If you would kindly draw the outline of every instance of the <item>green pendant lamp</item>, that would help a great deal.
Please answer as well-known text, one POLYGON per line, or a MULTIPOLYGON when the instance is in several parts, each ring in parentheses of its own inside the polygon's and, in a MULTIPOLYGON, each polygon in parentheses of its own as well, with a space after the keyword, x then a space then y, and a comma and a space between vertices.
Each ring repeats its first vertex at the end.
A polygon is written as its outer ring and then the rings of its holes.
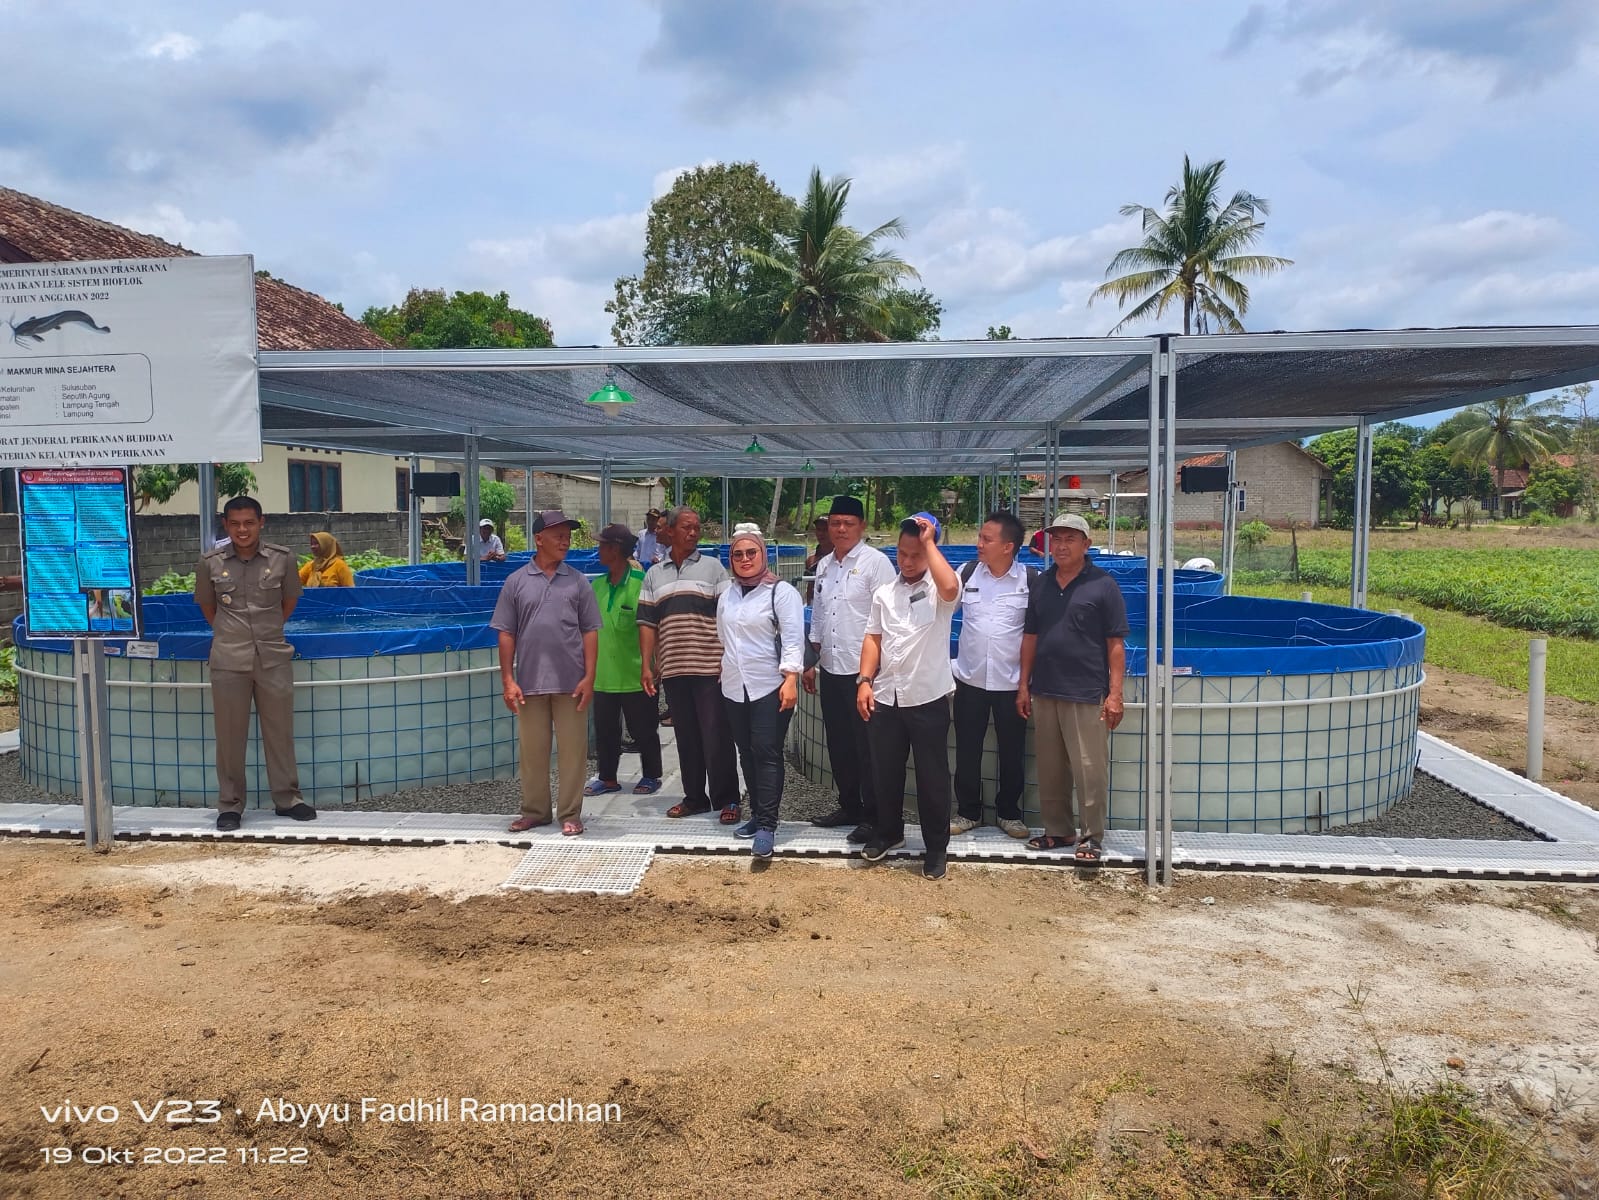
POLYGON ((587 398, 586 403, 598 406, 598 410, 604 415, 610 415, 620 411, 622 406, 636 402, 636 397, 617 386, 614 368, 607 368, 605 383, 587 398))

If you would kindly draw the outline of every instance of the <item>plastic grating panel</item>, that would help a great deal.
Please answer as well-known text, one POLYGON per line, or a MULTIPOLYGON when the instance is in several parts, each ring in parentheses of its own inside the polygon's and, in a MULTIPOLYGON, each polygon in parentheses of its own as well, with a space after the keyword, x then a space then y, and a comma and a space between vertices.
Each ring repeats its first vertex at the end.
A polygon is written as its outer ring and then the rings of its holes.
POLYGON ((1558 841, 1599 841, 1599 812, 1431 735, 1420 733, 1418 769, 1468 794, 1480 803, 1534 831, 1558 841))
POLYGON ((500 887, 531 891, 573 894, 629 895, 637 889, 654 857, 653 846, 597 842, 579 843, 568 840, 558 844, 542 844, 531 847, 500 887))

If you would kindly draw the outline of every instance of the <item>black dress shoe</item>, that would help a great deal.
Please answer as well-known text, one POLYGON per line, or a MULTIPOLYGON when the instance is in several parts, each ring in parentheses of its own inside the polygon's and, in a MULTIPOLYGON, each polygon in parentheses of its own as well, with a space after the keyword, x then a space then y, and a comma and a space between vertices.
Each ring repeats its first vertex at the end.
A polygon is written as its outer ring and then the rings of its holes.
POLYGON ((945 878, 947 867, 945 851, 928 851, 925 857, 922 869, 922 876, 929 881, 937 881, 945 878))
POLYGON ((854 828, 846 837, 848 844, 863 845, 873 840, 876 834, 875 827, 869 823, 862 823, 854 828))
POLYGON ((857 825, 860 821, 860 816, 839 806, 820 817, 813 819, 812 824, 819 827, 832 828, 857 825))
POLYGON ((219 813, 216 820, 216 830, 223 832, 231 832, 239 830, 241 825, 241 815, 236 812, 228 811, 219 813))
POLYGON ((317 818, 317 810, 302 801, 287 809, 274 809, 276 815, 300 821, 309 821, 317 818))

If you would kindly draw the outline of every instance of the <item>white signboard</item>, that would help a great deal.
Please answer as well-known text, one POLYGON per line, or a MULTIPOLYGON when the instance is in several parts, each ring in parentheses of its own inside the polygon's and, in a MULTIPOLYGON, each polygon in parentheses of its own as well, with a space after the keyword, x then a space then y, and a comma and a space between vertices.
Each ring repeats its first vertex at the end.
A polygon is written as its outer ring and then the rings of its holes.
POLYGON ((0 265, 0 466, 181 463, 261 460, 253 259, 247 256, 195 257, 0 265))

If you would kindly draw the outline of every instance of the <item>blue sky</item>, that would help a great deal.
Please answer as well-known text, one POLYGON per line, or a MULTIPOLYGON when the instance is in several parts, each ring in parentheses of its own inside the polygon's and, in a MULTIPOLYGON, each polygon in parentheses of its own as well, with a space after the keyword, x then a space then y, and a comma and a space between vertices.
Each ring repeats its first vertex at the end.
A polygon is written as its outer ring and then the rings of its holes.
POLYGON ((705 161, 752 159, 792 195, 813 164, 856 180, 850 214, 861 228, 900 215, 911 232, 901 251, 947 306, 944 337, 981 336, 988 324, 1009 323, 1020 336, 1104 334, 1119 318, 1113 305, 1086 303, 1113 251, 1137 239, 1118 207, 1130 201, 1159 205, 1184 156, 1227 159, 1226 183, 1271 200, 1264 250, 1297 261, 1284 275, 1256 284, 1249 329, 1599 322, 1599 245, 1592 216, 1599 189, 1599 4, 1584 0, 1306 0, 1296 3, 989 4, 845 0, 605 0, 579 5, 276 2, 268 9, 194 0, 116 5, 0 0, 7 87, 0 108, 0 182, 213 253, 251 251, 260 266, 359 311, 419 285, 509 291, 515 303, 550 318, 560 344, 608 343, 611 280, 640 267, 646 209, 677 171, 705 161))

